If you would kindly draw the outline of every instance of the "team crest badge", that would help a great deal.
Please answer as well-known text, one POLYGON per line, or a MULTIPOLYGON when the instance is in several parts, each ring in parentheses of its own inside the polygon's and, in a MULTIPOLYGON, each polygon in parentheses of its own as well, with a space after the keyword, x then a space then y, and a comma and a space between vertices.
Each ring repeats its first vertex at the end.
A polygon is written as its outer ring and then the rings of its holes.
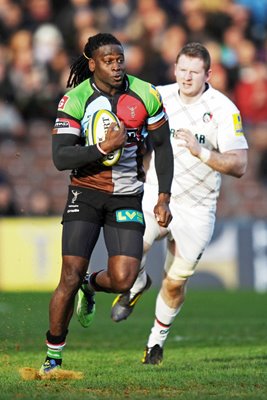
POLYGON ((213 115, 211 114, 213 113, 208 112, 204 113, 203 118, 203 122, 205 123, 209 123, 212 119, 213 115))

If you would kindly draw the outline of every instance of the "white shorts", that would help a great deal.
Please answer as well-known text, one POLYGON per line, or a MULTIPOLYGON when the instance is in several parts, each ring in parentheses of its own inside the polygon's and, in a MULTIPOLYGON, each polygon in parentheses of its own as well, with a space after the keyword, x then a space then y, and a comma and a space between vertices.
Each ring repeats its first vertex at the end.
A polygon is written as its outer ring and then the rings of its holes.
POLYGON ((176 253, 172 260, 167 254, 168 263, 164 266, 166 272, 171 274, 173 279, 185 279, 192 275, 200 258, 211 239, 214 230, 215 218, 215 211, 203 206, 199 207, 189 207, 184 204, 181 205, 171 200, 170 207, 173 218, 168 228, 160 228, 154 216, 153 210, 158 198, 158 187, 150 184, 145 184, 144 189, 144 195, 142 204, 146 225, 144 237, 144 241, 147 247, 152 245, 154 240, 158 240, 167 235, 167 243, 174 239, 176 246, 176 253), (167 265, 173 262, 173 267, 167 265))

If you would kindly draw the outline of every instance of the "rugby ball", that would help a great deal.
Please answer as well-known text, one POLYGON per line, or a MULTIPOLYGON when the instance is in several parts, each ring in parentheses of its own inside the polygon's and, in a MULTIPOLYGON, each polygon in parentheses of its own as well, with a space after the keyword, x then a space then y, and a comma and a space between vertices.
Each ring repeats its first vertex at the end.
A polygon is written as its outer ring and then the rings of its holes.
MULTIPOLYGON (((100 143, 105 140, 106 133, 111 123, 114 122, 120 127, 120 122, 116 115, 112 111, 102 109, 97 111, 91 116, 86 134, 88 140, 88 144, 91 145, 95 144, 100 143)), ((111 152, 104 156, 101 161, 105 166, 112 166, 116 164, 119 160, 123 152, 123 148, 119 148, 111 152)))

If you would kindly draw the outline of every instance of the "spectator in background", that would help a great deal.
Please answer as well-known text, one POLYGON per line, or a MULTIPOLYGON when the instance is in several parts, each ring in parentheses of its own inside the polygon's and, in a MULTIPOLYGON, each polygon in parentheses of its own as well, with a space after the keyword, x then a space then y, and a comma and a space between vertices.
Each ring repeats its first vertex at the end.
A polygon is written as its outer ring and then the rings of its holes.
POLYGON ((42 24, 46 23, 53 22, 54 17, 54 13, 53 4, 51 0, 25 0, 24 3, 25 27, 33 32, 42 24))
MULTIPOLYGON (((211 83, 233 100, 238 91, 246 92, 250 70, 257 62, 267 63, 267 0, 91 0, 70 0, 63 2, 59 0, 5 0, 0 2, 0 98, 2 114, 12 125, 20 119, 26 128, 33 119, 53 122, 56 105, 64 92, 70 64, 75 56, 83 51, 84 44, 88 37, 93 36, 100 31, 111 31, 124 42, 128 60, 127 67, 144 79, 156 84, 168 84, 173 68, 172 55, 175 47, 183 45, 183 29, 187 42, 194 37, 206 44, 210 41, 217 55, 212 54, 214 72, 211 83), (45 54, 35 48, 35 39, 48 23, 59 31, 62 37, 62 43, 49 61, 39 63, 45 54), (142 64, 138 69, 137 60, 142 64)), ((0 136, 2 144, 6 140, 16 140, 24 135, 19 125, 12 131, 0 126, 0 136)), ((32 137, 26 134, 28 161, 32 156, 32 137)), ((40 184, 31 176, 27 178, 30 188, 40 184)), ((229 192, 237 199, 239 190, 235 184, 229 192)), ((241 102, 249 104, 250 100, 242 96, 241 102)), ((253 179, 260 179, 256 170, 253 179)), ((264 89, 260 88, 259 93, 264 97, 264 89)), ((42 178, 44 182, 49 178, 44 174, 42 178)), ((235 211, 230 211, 229 216, 233 216, 235 211)), ((229 196, 225 196, 225 202, 229 201, 229 196)), ((259 106, 259 96, 255 103, 259 106)), ((255 151, 252 145, 250 153, 255 151)), ((253 124, 258 124, 255 118, 253 124)), ((225 210, 228 204, 224 203, 225 210)))
POLYGON ((199 0, 199 5, 206 16, 206 33, 208 37, 221 43, 222 41, 222 35, 225 30, 231 23, 232 18, 231 15, 232 0, 223 0, 225 1, 217 0, 199 0))
POLYGON ((142 46, 138 44, 133 43, 125 47, 125 54, 127 70, 130 75, 136 75, 140 77, 142 79, 146 80, 150 79, 154 83, 153 76, 150 75, 154 72, 149 69, 151 68, 147 68, 146 55, 144 50, 142 46))
POLYGON ((10 36, 16 32, 24 27, 24 19, 23 8, 19 4, 12 1, 4 1, 0 6, 0 34, 2 43, 7 43, 10 36))
POLYGON ((75 12, 73 16, 73 22, 75 34, 74 38, 75 40, 75 52, 76 54, 78 50, 76 46, 78 36, 79 37, 80 32, 90 31, 88 30, 95 29, 96 27, 95 15, 94 13, 90 7, 86 7, 82 8, 78 8, 75 12))
POLYGON ((127 63, 127 69, 131 75, 138 75, 141 79, 148 80, 152 83, 156 85, 161 78, 161 81, 169 81, 169 70, 170 66, 164 63, 160 57, 154 52, 150 52, 147 58, 147 53, 145 48, 138 43, 132 43, 127 46, 125 51, 127 63))
MULTIPOLYGON (((129 20, 128 26, 125 32, 128 39, 128 46, 134 43, 136 45, 142 47, 142 52, 145 56, 144 63, 144 77, 154 84, 158 84, 159 80, 164 81, 167 79, 169 66, 163 59, 160 53, 162 46, 162 38, 165 34, 166 30, 168 27, 168 17, 164 9, 160 8, 156 0, 151 0, 144 2, 138 0, 135 11, 129 20)), ((131 59, 128 64, 130 69, 131 59)), ((136 65, 135 60, 134 63, 136 65)))
POLYGON ((213 72, 210 78, 210 84, 216 89, 220 91, 228 97, 232 99, 232 94, 229 90, 229 82, 228 73, 226 69, 221 62, 221 47, 219 43, 214 40, 210 40, 204 43, 204 44, 210 54, 212 62, 212 70, 213 72))
POLYGON ((241 42, 244 38, 242 31, 235 25, 231 25, 224 31, 223 36, 223 41, 221 45, 221 61, 222 65, 226 68, 228 74, 229 84, 230 88, 232 89, 238 79, 239 70, 238 57, 238 48, 241 42))
POLYGON ((138 41, 140 45, 145 46, 147 52, 150 56, 151 46, 154 49, 158 39, 160 38, 160 34, 164 32, 164 27, 168 27, 168 21, 167 14, 164 10, 159 7, 157 0, 137 0, 135 10, 132 15, 128 22, 128 25, 126 29, 126 32, 128 36, 128 41, 138 41))
POLYGON ((98 33, 98 30, 96 28, 92 27, 91 28, 87 28, 82 30, 77 33, 76 40, 76 51, 82 52, 83 50, 84 44, 85 43, 88 37, 93 36, 98 33))
POLYGON ((14 102, 14 93, 11 82, 9 81, 8 74, 8 70, 9 64, 8 66, 9 51, 8 47, 4 45, 0 45, 0 97, 2 101, 7 102, 14 102))
POLYGON ((250 14, 250 27, 249 25, 250 35, 251 39, 257 44, 257 47, 260 47, 264 42, 266 38, 267 20, 267 0, 235 0, 235 3, 239 4, 244 10, 248 10, 250 14))
POLYGON ((239 71, 239 77, 238 77, 240 80, 240 73, 242 73, 242 69, 244 69, 251 68, 252 64, 256 61, 257 61, 257 51, 255 45, 249 40, 245 38, 240 40, 239 45, 237 48, 238 63, 239 71))
POLYGON ((27 214, 31 216, 38 216, 40 217, 45 216, 49 216, 53 214, 51 206, 51 199, 47 192, 41 189, 37 189, 31 192, 29 196, 29 209, 27 214))
POLYGON ((130 0, 109 0, 105 3, 107 3, 107 7, 101 7, 98 14, 99 16, 98 21, 101 25, 106 27, 106 31, 112 32, 120 41, 127 42, 131 40, 128 30, 128 25, 133 12, 134 12, 134 3, 130 0))
POLYGON ((4 100, 0 98, 0 140, 5 139, 13 139, 18 140, 26 138, 26 126, 24 121, 22 117, 17 108, 13 105, 4 101, 4 100))
POLYGON ((25 122, 19 110, 14 103, 14 92, 11 84, 8 78, 7 65, 8 51, 5 46, 0 46, 0 122, 1 120, 0 129, 0 140, 7 139, 21 139, 25 138, 26 130, 25 122))
POLYGON ((148 44, 149 44, 148 48, 151 47, 156 52, 161 42, 162 35, 163 35, 168 26, 168 21, 166 12, 158 7, 154 9, 147 15, 145 15, 142 22, 144 27, 144 33, 145 37, 149 40, 148 44))
POLYGON ((9 180, 6 175, 3 171, 0 171, 0 217, 5 217, 16 216, 19 214, 18 211, 17 206, 15 202, 13 188, 9 180))
MULTIPOLYGON (((266 138, 267 126, 267 117, 265 122, 255 125, 251 134, 251 144, 255 150, 255 154, 254 167, 256 176, 266 189, 267 187, 267 142, 266 138)), ((266 203, 266 199, 265 200, 266 203)))
POLYGON ((10 37, 10 66, 7 73, 12 89, 15 104, 27 121, 34 118, 43 118, 52 119, 54 116, 54 108, 61 93, 55 92, 54 87, 50 82, 48 62, 52 60, 56 55, 56 51, 59 51, 61 47, 61 36, 57 29, 50 25, 44 25, 33 34, 28 30, 20 30, 10 37))
POLYGON ((228 77, 226 69, 219 63, 215 63, 213 64, 212 65, 212 69, 213 73, 211 77, 210 82, 213 87, 221 92, 225 95, 231 98, 231 95, 228 90, 228 77))
POLYGON ((247 124, 267 123, 267 68, 265 63, 256 61, 246 68, 243 68, 241 73, 240 78, 235 87, 234 92, 235 101, 243 116, 243 121, 247 124))
POLYGON ((178 52, 184 45, 187 37, 185 29, 182 26, 173 24, 166 29, 162 36, 161 41, 159 45, 159 57, 162 61, 162 67, 156 69, 157 77, 156 84, 167 84, 173 82, 173 68, 174 70, 173 60, 175 59, 178 52))
POLYGON ((44 78, 46 83, 38 97, 40 97, 38 106, 39 110, 39 117, 52 118, 54 117, 54 110, 55 106, 61 97, 65 88, 62 87, 61 79, 61 75, 69 69, 69 59, 64 48, 64 40, 62 35, 58 28, 53 24, 44 23, 34 33, 32 37, 33 43, 33 61, 36 66, 42 69, 44 78))
POLYGON ((185 17, 184 26, 187 33, 188 42, 189 41, 194 41, 198 40, 202 42, 208 39, 207 30, 207 15, 201 8, 190 11, 185 17))
POLYGON ((67 77, 69 73, 70 58, 67 52, 64 48, 60 48, 52 58, 47 64, 48 75, 49 77, 49 82, 48 86, 49 90, 49 97, 50 103, 55 103, 59 101, 66 89, 65 84, 67 77))
POLYGON ((33 58, 32 33, 28 30, 20 30, 10 37, 10 66, 8 70, 8 77, 13 89, 15 103, 18 108, 23 114, 26 119, 40 114, 38 105, 40 107, 47 82, 47 78, 46 71, 44 67, 35 63, 33 58))
POLYGON ((57 27, 53 24, 44 23, 34 32, 32 39, 33 55, 34 60, 39 64, 43 64, 45 65, 52 60, 55 56, 63 47, 63 38, 61 33, 57 27))
MULTIPOLYGON (((91 4, 91 0, 70 0, 67 4, 65 3, 61 7, 60 13, 55 16, 55 22, 62 34, 64 38, 65 47, 68 52, 73 55, 79 54, 79 50, 77 50, 77 41, 80 35, 81 31, 77 32, 77 20, 75 28, 75 14, 76 16, 86 10, 87 15, 91 11, 95 13, 95 8, 91 4)), ((90 20, 91 20, 92 15, 91 13, 90 20)))

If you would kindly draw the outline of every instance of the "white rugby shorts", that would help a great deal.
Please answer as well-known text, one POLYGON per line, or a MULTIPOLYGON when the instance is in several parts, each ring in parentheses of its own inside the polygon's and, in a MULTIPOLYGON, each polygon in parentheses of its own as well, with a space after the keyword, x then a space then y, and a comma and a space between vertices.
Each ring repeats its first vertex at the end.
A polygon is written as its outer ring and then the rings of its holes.
MULTIPOLYGON (((154 240, 158 240, 167 235, 167 240, 174 240, 176 244, 179 255, 174 258, 176 259, 175 266, 176 270, 175 273, 176 279, 189 277, 193 274, 196 266, 200 258, 211 239, 214 230, 215 218, 215 211, 203 206, 197 207, 190 207, 185 204, 179 204, 171 199, 170 206, 173 218, 168 228, 160 228, 155 218, 153 209, 157 202, 158 196, 158 186, 145 183, 144 188, 144 195, 142 204, 146 225, 144 237, 144 242, 152 247, 154 240), (176 269, 182 268, 180 272, 176 269), (185 274, 185 268, 187 271, 185 274)), ((169 265, 165 265, 166 272, 168 272, 169 265)))

